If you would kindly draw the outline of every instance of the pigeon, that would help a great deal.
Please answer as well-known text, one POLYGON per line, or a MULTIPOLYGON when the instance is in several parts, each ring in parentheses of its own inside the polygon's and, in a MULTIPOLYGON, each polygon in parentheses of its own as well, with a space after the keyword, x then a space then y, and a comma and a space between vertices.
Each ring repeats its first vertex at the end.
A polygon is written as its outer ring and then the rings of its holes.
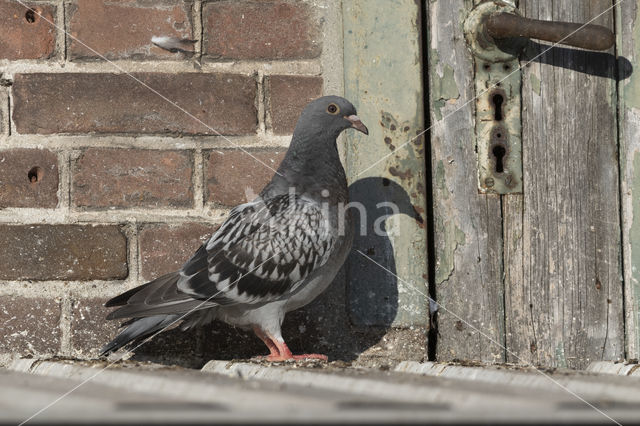
POLYGON ((352 128, 368 135, 368 130, 357 115, 355 107, 346 99, 336 96, 326 96, 314 100, 305 107, 299 118, 286 154, 272 179, 255 199, 232 209, 228 217, 218 229, 179 270, 132 289, 109 300, 105 306, 118 308, 107 315, 107 319, 128 318, 119 334, 101 350, 101 355, 107 355, 127 345, 140 342, 178 323, 183 331, 218 320, 245 329, 252 329, 270 351, 267 361, 281 361, 295 359, 328 359, 324 354, 293 355, 281 335, 281 325, 286 313, 309 304, 329 286, 350 252, 354 233, 352 216, 346 207, 348 196, 346 175, 339 157, 336 139, 342 131, 352 128))

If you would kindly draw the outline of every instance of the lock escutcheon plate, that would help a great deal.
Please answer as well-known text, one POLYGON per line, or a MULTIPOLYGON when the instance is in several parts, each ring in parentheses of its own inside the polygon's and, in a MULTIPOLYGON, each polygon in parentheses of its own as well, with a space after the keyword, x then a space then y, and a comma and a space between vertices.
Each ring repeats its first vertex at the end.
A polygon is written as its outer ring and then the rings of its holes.
POLYGON ((521 115, 521 74, 518 58, 510 53, 500 50, 490 37, 486 38, 482 35, 484 19, 494 13, 499 12, 517 13, 513 6, 500 1, 491 1, 479 4, 471 13, 465 23, 466 36, 474 56, 476 104, 476 149, 478 157, 478 188, 480 193, 514 194, 523 192, 522 170, 521 115))

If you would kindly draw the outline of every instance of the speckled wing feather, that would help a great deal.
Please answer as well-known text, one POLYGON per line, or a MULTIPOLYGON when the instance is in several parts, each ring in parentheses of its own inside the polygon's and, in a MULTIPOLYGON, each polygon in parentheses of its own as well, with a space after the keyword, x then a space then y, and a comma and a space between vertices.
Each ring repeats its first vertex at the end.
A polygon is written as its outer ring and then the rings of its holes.
POLYGON ((207 243, 182 268, 178 282, 178 291, 198 299, 208 299, 218 304, 245 304, 262 303, 275 300, 295 290, 312 271, 326 263, 334 245, 336 236, 329 226, 327 215, 318 202, 287 194, 265 200, 259 199, 232 209, 231 215, 207 243))

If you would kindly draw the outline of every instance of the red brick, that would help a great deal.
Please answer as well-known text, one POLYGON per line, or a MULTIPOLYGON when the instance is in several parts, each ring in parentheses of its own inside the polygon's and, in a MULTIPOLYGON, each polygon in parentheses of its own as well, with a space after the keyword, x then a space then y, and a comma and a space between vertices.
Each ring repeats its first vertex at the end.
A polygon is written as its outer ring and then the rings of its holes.
POLYGON ((72 196, 73 204, 79 207, 99 208, 112 207, 188 207, 193 205, 193 194, 192 181, 193 165, 191 153, 182 151, 138 150, 134 149, 95 149, 85 150, 75 163, 72 180, 73 191, 72 196))
MULTIPOLYGON (((71 343, 76 356, 85 357, 96 357, 102 347, 116 336, 119 330, 119 325, 125 320, 105 320, 106 315, 114 308, 105 308, 104 304, 109 297, 77 300, 73 304, 73 315, 71 323, 71 343)), ((135 349, 135 359, 150 359, 156 362, 169 362, 174 364, 178 362, 197 368, 201 367, 206 360, 199 359, 197 330, 190 330, 185 332, 175 328, 161 333, 143 344, 137 343, 132 347, 126 349, 135 349)), ((112 296, 118 294, 113 292, 112 296)))
POLYGON ((180 56, 154 46, 151 42, 152 36, 167 36, 193 40, 193 30, 190 18, 192 2, 175 2, 157 1, 150 3, 123 0, 116 2, 106 2, 102 0, 79 0, 67 8, 69 26, 71 35, 75 38, 68 37, 69 55, 71 59, 98 58, 102 55, 108 59, 148 59, 174 57, 180 60, 180 56))
POLYGON ((78 354, 82 356, 96 357, 102 347, 116 336, 119 326, 122 320, 110 321, 105 320, 106 315, 114 309, 104 307, 104 303, 109 299, 105 297, 79 300, 74 300, 72 304, 71 337, 71 343, 74 350, 78 354))
POLYGON ((0 348, 0 353, 18 353, 23 356, 28 355, 57 354, 60 350, 60 334, 59 325, 61 313, 61 307, 60 302, 51 298, 27 298, 15 296, 0 296, 0 348))
POLYGON ((234 1, 211 2, 205 5, 203 11, 203 20, 205 39, 205 53, 211 57, 225 59, 286 59, 315 58, 321 53, 320 32, 316 17, 310 6, 301 2, 269 1, 234 1))
POLYGON ((257 161, 256 158, 276 170, 285 155, 285 149, 278 151, 248 151, 251 155, 239 150, 213 151, 209 153, 207 163, 207 180, 206 184, 207 194, 207 200, 223 206, 232 206, 252 200, 273 177, 274 171, 257 161))
POLYGON ((0 253, 0 279, 5 280, 94 280, 123 279, 127 277, 127 239, 119 226, 46 225, 0 225, 0 247, 4 248, 0 253))
POLYGON ((49 150, 25 149, 14 149, 0 152, 0 208, 7 207, 30 207, 53 208, 57 206, 58 175, 58 165, 57 156, 49 150))
POLYGON ((140 231, 139 238, 141 273, 145 280, 151 280, 161 275, 178 270, 213 233, 218 226, 199 223, 188 223, 179 225, 155 224, 144 225, 140 231))
POLYGON ((24 3, 32 9, 26 8, 16 1, 1 0, 0 5, 0 17, 2 17, 2 25, 0 25, 0 58, 13 60, 20 59, 42 59, 49 58, 55 50, 55 27, 50 23, 55 23, 56 8, 54 6, 31 3, 24 3))
MULTIPOLYGON (((144 86, 126 74, 35 73, 31 74, 16 74, 13 86, 13 118, 17 132, 22 134, 83 133, 91 132, 106 133, 133 133, 160 134, 164 133, 215 134, 214 132, 144 86)), ((230 74, 183 73, 179 74, 153 73, 139 73, 134 76, 218 132, 228 135, 254 134, 257 127, 256 82, 252 77, 230 74)))
POLYGON ((308 103, 322 95, 322 90, 323 80, 319 77, 295 76, 280 76, 277 75, 268 77, 267 84, 267 88, 269 95, 269 108, 273 132, 276 134, 292 134, 295 126, 301 112, 308 103))

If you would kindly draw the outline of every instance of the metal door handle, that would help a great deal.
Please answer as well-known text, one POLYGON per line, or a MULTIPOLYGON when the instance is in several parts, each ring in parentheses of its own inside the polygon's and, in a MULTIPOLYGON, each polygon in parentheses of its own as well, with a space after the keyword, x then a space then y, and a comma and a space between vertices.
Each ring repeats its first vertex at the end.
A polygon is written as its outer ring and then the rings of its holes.
POLYGON ((592 24, 585 25, 574 23, 545 21, 525 18, 511 13, 500 12, 489 16, 485 22, 486 33, 494 39, 500 39, 516 37, 522 37, 538 39, 553 42, 559 42, 566 45, 593 50, 606 50, 613 46, 615 39, 614 33, 604 26, 592 24))

